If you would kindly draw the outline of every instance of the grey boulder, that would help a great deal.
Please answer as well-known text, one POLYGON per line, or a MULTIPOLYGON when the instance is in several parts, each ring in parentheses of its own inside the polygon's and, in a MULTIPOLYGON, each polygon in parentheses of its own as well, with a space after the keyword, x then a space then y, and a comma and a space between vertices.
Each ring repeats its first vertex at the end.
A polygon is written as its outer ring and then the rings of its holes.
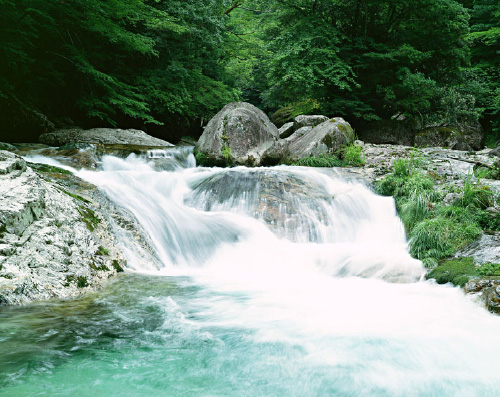
POLYGON ((345 146, 353 142, 355 138, 354 131, 350 125, 343 119, 339 117, 325 121, 304 134, 294 139, 293 135, 291 141, 287 148, 287 155, 289 159, 295 161, 310 156, 317 156, 336 152, 345 146))
POLYGON ((246 102, 235 102, 227 105, 215 116, 209 122, 195 147, 194 151, 198 162, 207 165, 241 165, 256 166, 260 165, 263 154, 268 149, 279 139, 279 133, 277 128, 261 110, 246 102))

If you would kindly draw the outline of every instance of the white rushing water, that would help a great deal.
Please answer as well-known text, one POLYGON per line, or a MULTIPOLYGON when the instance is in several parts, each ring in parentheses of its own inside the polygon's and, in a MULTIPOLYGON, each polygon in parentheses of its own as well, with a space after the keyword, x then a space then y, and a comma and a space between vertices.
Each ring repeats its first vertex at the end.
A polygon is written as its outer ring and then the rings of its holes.
MULTIPOLYGON (((409 257, 403 227, 396 214, 393 199, 377 196, 360 182, 342 180, 334 171, 286 167, 251 169, 241 167, 229 169, 195 168, 191 154, 172 151, 175 155, 156 152, 145 159, 131 155, 127 159, 105 156, 100 171, 78 171, 77 175, 106 191, 113 200, 133 213, 150 236, 162 262, 160 269, 129 257, 130 271, 179 278, 187 276, 200 291, 178 303, 175 297, 154 301, 169 313, 173 310, 187 316, 188 307, 196 307, 196 317, 177 326, 186 333, 194 327, 216 338, 213 328, 240 331, 246 341, 254 346, 258 353, 238 353, 228 348, 224 355, 246 356, 252 361, 261 354, 263 360, 270 360, 268 352, 259 353, 257 347, 272 344, 291 346, 297 349, 297 355, 285 362, 266 363, 280 368, 280 374, 296 392, 281 395, 320 395, 475 396, 500 395, 500 378, 495 364, 500 350, 500 319, 488 313, 459 289, 421 280, 424 272, 420 262, 409 257), (152 161, 166 156, 181 159, 168 171, 156 171, 152 161), (302 381, 305 375, 318 384, 331 386, 317 389, 293 384, 295 376, 302 381)), ((233 395, 280 395, 279 380, 275 388, 248 390, 233 395)), ((196 395, 232 395, 215 389, 196 395)), ((212 358, 211 365, 217 366, 217 358, 212 358)), ((235 377, 241 367, 235 364, 235 377)))

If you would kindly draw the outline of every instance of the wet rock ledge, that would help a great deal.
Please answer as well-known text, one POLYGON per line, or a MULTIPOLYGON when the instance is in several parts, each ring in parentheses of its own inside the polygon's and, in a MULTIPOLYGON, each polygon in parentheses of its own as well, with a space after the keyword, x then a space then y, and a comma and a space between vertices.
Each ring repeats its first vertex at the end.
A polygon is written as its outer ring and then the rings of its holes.
POLYGON ((114 207, 110 200, 93 186, 88 184, 66 171, 46 166, 29 165, 21 157, 6 151, 0 151, 0 305, 21 304, 52 298, 72 298, 84 292, 98 289, 110 278, 123 271, 126 261, 119 249, 120 242, 116 236, 128 233, 129 237, 148 260, 156 260, 146 236, 141 233, 134 217, 121 209, 114 207), (123 233, 116 233, 116 228, 122 229, 123 233))

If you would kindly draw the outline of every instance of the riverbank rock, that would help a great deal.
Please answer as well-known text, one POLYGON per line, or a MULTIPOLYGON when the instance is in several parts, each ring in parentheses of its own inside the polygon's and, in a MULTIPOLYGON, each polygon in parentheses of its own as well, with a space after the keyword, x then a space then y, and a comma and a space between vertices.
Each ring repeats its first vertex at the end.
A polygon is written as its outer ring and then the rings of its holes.
POLYGON ((168 147, 173 146, 171 143, 148 135, 144 131, 131 129, 123 130, 124 129, 97 128, 86 130, 78 128, 71 128, 57 130, 49 133, 43 134, 39 137, 39 142, 51 146, 62 146, 70 144, 97 144, 120 145, 136 145, 162 147, 168 147))
POLYGON ((198 163, 209 165, 229 165, 236 164, 254 166, 260 165, 262 156, 266 150, 270 148, 279 137, 279 133, 276 127, 263 112, 251 104, 243 102, 235 102, 227 105, 209 122, 195 147, 195 153, 198 163))
MULTIPOLYGON (((10 152, 0 151, 0 305, 11 304, 23 304, 51 298, 69 298, 101 287, 107 279, 122 271, 127 264, 119 245, 117 228, 123 229, 125 233, 130 226, 140 229, 133 216, 113 207, 110 200, 96 189, 93 193, 91 184, 77 193, 73 186, 65 185, 60 181, 80 180, 67 171, 44 165, 40 167, 41 171, 35 171, 21 158, 10 152), (102 197, 96 202, 97 195, 102 197)), ((147 240, 142 243, 147 248, 147 240)))

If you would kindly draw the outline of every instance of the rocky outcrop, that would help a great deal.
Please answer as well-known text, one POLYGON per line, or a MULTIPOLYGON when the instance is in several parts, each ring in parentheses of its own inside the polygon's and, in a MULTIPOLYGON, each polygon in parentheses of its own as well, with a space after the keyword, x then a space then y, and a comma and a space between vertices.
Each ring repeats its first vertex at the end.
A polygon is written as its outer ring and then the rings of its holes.
POLYGON ((237 164, 253 166, 260 166, 262 156, 266 150, 270 148, 279 137, 278 129, 261 110, 248 103, 242 102, 235 102, 227 105, 209 122, 195 147, 195 153, 198 161, 205 164, 224 165, 237 164))
POLYGON ((292 134, 292 138, 286 150, 289 159, 296 160, 310 156, 317 156, 336 152, 346 145, 354 141, 354 132, 350 125, 344 120, 338 117, 329 120, 322 123, 294 139, 292 134))
POLYGON ((448 127, 431 127, 418 132, 415 137, 415 146, 420 147, 445 147, 454 150, 472 151, 473 149, 466 141, 464 136, 458 128, 448 127))
POLYGON ((133 223, 136 236, 131 240, 137 242, 137 249, 155 259, 146 237, 142 236, 134 217, 123 210, 115 208, 108 198, 91 186, 77 191, 76 185, 85 186, 83 182, 67 171, 48 166, 40 166, 42 171, 35 171, 21 158, 9 152, 0 151, 0 304, 22 304, 55 297, 62 298, 74 297, 85 291, 97 289, 126 266, 126 261, 118 246, 116 228, 121 228, 124 233, 132 233, 128 230, 133 223))
POLYGON ((147 135, 144 131, 131 129, 123 130, 124 129, 97 128, 86 130, 78 128, 71 128, 69 129, 63 129, 44 134, 39 137, 39 142, 52 146, 62 146, 70 144, 97 144, 120 145, 136 145, 162 147, 169 147, 174 145, 166 141, 147 135))
POLYGON ((414 142, 414 138, 416 131, 415 123, 408 120, 394 119, 389 120, 382 120, 367 122, 360 122, 355 125, 357 137, 364 142, 375 144, 387 144, 412 146, 414 142))

